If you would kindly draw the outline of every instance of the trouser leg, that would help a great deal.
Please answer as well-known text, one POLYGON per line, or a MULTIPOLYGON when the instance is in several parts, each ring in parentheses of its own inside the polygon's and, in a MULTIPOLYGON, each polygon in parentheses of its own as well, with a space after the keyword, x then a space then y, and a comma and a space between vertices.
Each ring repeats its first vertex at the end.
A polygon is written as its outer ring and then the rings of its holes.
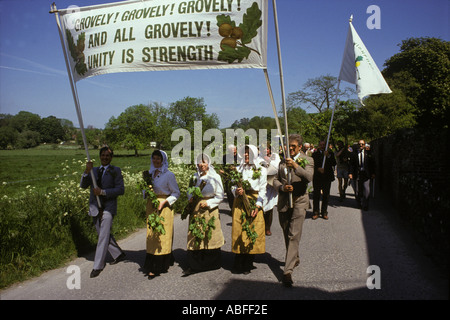
POLYGON ((94 269, 99 270, 105 268, 106 253, 107 255, 108 250, 114 259, 118 257, 122 252, 122 251, 114 238, 111 234, 111 229, 112 225, 113 217, 111 213, 107 211, 104 211, 101 217, 94 217, 94 222, 98 235, 98 241, 96 250, 95 254, 94 265, 94 269))
POLYGON ((305 209, 297 207, 296 208, 295 204, 293 209, 289 209, 288 211, 283 213, 279 213, 280 224, 282 228, 284 236, 286 247, 286 254, 285 263, 284 274, 291 273, 296 265, 299 263, 299 245, 301 237, 304 219, 305 219, 306 211, 305 209))
POLYGON ((323 194, 322 197, 322 203, 321 212, 322 214, 326 214, 327 212, 328 203, 329 199, 329 195, 331 186, 331 181, 327 182, 324 182, 322 189, 323 194))
POLYGON ((362 182, 362 193, 361 197, 362 201, 362 207, 364 208, 368 208, 369 203, 370 191, 370 179, 368 179, 362 182))
POLYGON ((273 215, 273 209, 266 211, 265 213, 264 211, 265 228, 266 231, 270 231, 270 228, 272 223, 273 215))
POLYGON ((314 213, 319 212, 320 204, 319 206, 321 193, 322 188, 322 184, 316 183, 314 184, 313 185, 313 211, 314 213))

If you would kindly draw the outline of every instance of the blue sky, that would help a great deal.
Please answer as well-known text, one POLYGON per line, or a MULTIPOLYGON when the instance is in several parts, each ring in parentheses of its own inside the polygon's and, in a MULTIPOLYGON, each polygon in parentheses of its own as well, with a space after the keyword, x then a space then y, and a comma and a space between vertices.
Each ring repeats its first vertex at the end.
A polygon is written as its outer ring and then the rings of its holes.
MULTIPOLYGON (((277 6, 284 80, 286 96, 291 92, 299 90, 308 79, 328 74, 338 77, 348 28, 348 19, 353 13, 353 24, 381 71, 384 62, 399 51, 400 41, 413 37, 437 37, 449 41, 449 0, 443 0, 370 0, 277 0, 277 6), (371 14, 366 12, 369 5, 377 5, 381 11, 381 29, 369 29, 365 24, 371 14)), ((166 105, 188 96, 204 99, 208 113, 216 113, 220 120, 220 127, 228 127, 236 120, 258 116, 274 116, 263 72, 259 69, 135 72, 103 75, 82 80, 77 83, 80 102, 85 126, 91 125, 102 129, 112 115, 116 117, 129 106, 157 102, 166 105)), ((71 120, 78 127, 78 123, 54 16, 48 13, 52 0, 0 0, 0 113, 13 114, 23 110, 39 114, 41 117, 54 116, 71 120)), ((278 107, 282 104, 272 2, 269 0, 268 69, 275 100, 278 107)), ((115 1, 109 0, 56 0, 57 7, 61 9, 71 5, 84 6, 115 1)))

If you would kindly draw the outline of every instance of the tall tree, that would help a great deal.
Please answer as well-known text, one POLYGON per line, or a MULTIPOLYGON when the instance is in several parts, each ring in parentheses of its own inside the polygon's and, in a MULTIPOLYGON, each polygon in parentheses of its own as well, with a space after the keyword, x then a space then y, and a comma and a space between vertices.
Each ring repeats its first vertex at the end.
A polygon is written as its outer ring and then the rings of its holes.
POLYGON ((9 124, 15 129, 19 132, 25 131, 34 131, 39 132, 41 119, 42 118, 38 115, 30 112, 25 111, 21 111, 11 118, 9 124))
POLYGON ((355 92, 353 89, 349 88, 337 91, 337 78, 331 75, 327 75, 310 79, 304 84, 303 89, 288 94, 287 105, 294 107, 301 107, 305 110, 311 108, 316 109, 319 114, 334 107, 333 105, 336 95, 339 97, 348 97, 355 92))
POLYGON ((61 124, 61 120, 53 116, 48 117, 44 118, 40 121, 39 128, 39 134, 40 132, 42 142, 55 143, 59 141, 63 141, 65 136, 65 132, 61 124))
POLYGON ((206 113, 206 106, 203 98, 186 97, 182 99, 170 104, 169 111, 171 121, 174 128, 183 128, 187 130, 192 133, 194 132, 194 121, 202 121, 202 127, 203 131, 212 128, 218 128, 220 123, 218 117, 215 113, 211 114, 212 115, 206 113))
POLYGON ((116 148, 122 147, 128 150, 134 150, 137 157, 138 153, 138 150, 142 150, 148 147, 154 136, 156 128, 155 127, 156 119, 148 105, 139 104, 128 108, 117 117, 111 117, 106 125, 105 130, 106 140, 116 148))
POLYGON ((426 38, 411 38, 403 41, 400 45, 400 53, 396 54, 387 60, 385 64, 386 68, 383 70, 383 74, 391 87, 392 88, 401 90, 416 108, 418 126, 427 127, 431 126, 436 127, 448 128, 450 117, 449 113, 450 95, 449 85, 450 81, 450 42, 435 38, 426 38))

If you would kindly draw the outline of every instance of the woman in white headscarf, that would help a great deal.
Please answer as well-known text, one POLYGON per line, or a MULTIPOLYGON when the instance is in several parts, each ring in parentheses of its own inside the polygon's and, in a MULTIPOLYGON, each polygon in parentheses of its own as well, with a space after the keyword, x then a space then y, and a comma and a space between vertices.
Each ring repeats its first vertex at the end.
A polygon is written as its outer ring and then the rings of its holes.
POLYGON ((273 207, 277 204, 278 198, 278 192, 273 186, 273 182, 274 178, 278 172, 278 168, 280 161, 280 156, 276 153, 272 153, 270 142, 264 145, 260 145, 259 152, 260 159, 262 159, 262 165, 264 165, 267 170, 267 180, 266 195, 263 207, 265 223, 265 234, 270 237, 271 233, 270 228, 272 223, 273 215, 273 207))
POLYGON ((164 218, 163 224, 165 231, 164 235, 158 232, 154 232, 147 223, 146 249, 147 253, 144 268, 145 271, 148 275, 150 280, 161 273, 167 272, 170 266, 175 262, 172 254, 173 226, 174 213, 171 207, 180 195, 180 193, 175 176, 168 168, 168 161, 167 154, 161 150, 155 150, 151 155, 152 160, 149 172, 152 178, 153 184, 153 190, 157 195, 159 202, 158 208, 155 208, 151 200, 148 200, 146 210, 147 215, 158 211, 160 216, 164 218))
POLYGON ((249 187, 245 190, 241 187, 235 185, 232 189, 235 196, 232 212, 232 250, 235 254, 234 272, 248 274, 253 268, 254 255, 265 253, 265 224, 263 214, 263 206, 266 195, 267 174, 266 169, 259 164, 257 147, 251 145, 246 145, 239 152, 242 157, 241 163, 237 169, 242 175, 242 179, 248 181, 249 187), (254 203, 255 208, 251 209, 251 212, 247 212, 243 201, 244 193, 248 200, 254 203), (249 230, 253 236, 249 237, 249 230))
MULTIPOLYGON (((190 184, 194 187, 201 187, 202 198, 196 205, 189 218, 189 225, 197 225, 203 219, 207 226, 212 219, 214 228, 208 226, 206 231, 203 229, 195 231, 189 227, 187 241, 187 254, 189 267, 183 272, 183 276, 187 276, 193 273, 203 271, 219 269, 221 266, 221 248, 225 243, 220 220, 219 209, 219 205, 224 198, 224 190, 221 178, 212 167, 210 157, 205 154, 201 154, 196 158, 197 171, 193 176, 190 184), (203 239, 196 237, 195 233, 200 231, 203 239), (206 234, 210 231, 210 238, 206 234)), ((194 201, 193 195, 188 194, 188 198, 190 202, 194 201)))

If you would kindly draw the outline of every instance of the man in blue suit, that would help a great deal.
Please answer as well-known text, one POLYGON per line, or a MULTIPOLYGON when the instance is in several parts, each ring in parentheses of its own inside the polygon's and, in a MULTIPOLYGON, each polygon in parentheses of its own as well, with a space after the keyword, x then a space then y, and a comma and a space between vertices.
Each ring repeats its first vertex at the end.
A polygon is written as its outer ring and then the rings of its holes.
POLYGON ((106 253, 109 251, 114 260, 111 264, 115 264, 125 259, 125 254, 119 246, 111 233, 112 221, 117 212, 117 197, 124 194, 124 183, 121 169, 110 164, 113 156, 112 150, 108 147, 104 147, 100 149, 100 155, 101 167, 93 167, 93 163, 90 161, 86 163, 86 169, 82 177, 80 185, 81 188, 91 188, 89 203, 89 215, 93 217, 93 221, 98 234, 98 241, 95 255, 94 266, 90 276, 92 278, 98 276, 105 266, 106 253), (91 175, 91 170, 93 171, 93 175, 97 183, 97 187, 95 187, 91 175), (99 208, 98 199, 101 205, 99 208))

